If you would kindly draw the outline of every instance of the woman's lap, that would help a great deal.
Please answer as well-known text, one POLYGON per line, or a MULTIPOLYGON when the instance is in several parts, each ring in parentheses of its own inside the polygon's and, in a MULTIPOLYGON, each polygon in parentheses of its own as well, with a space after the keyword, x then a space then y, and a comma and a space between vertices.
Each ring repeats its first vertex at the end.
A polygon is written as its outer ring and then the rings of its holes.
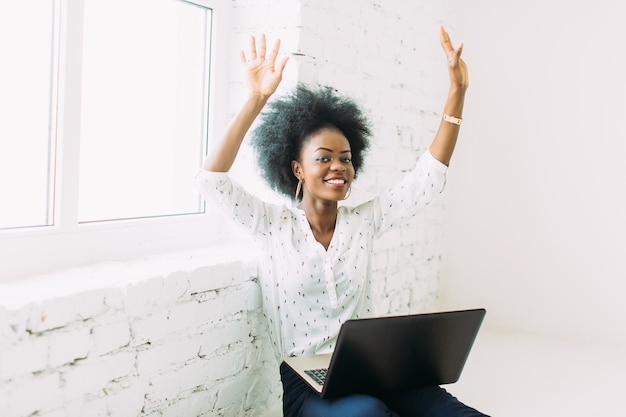
POLYGON ((380 400, 374 397, 366 395, 352 395, 333 400, 323 400, 313 393, 312 396, 305 401, 300 413, 301 417, 318 417, 322 416, 335 417, 362 417, 366 416, 371 417, 398 417, 398 414, 393 412, 380 400))
POLYGON ((402 417, 486 417, 486 415, 464 404, 444 389, 438 386, 432 386, 408 391, 391 395, 383 400, 402 417))
POLYGON ((463 404, 441 387, 428 387, 390 395, 382 399, 366 395, 352 395, 333 400, 323 400, 303 381, 283 363, 280 368, 281 377, 284 391, 283 398, 283 407, 284 417, 377 417, 484 417, 485 415, 463 404))

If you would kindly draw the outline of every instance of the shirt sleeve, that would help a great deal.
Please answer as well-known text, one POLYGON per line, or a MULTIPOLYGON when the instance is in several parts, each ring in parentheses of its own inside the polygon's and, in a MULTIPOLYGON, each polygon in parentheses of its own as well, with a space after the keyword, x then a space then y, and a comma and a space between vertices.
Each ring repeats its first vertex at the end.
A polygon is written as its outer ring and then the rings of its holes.
POLYGON ((228 173, 200 170, 196 176, 195 181, 196 187, 207 203, 211 206, 216 208, 226 216, 232 220, 246 231, 254 236, 262 235, 269 231, 270 219, 270 206, 254 195, 248 192, 239 184, 231 179, 228 173))
POLYGON ((413 170, 409 173, 396 185, 380 194, 373 202, 373 212, 374 227, 378 235, 384 233, 398 224, 402 224, 418 213, 420 209, 437 202, 445 187, 446 181, 447 166, 433 157, 430 151, 426 151, 418 160, 413 170))

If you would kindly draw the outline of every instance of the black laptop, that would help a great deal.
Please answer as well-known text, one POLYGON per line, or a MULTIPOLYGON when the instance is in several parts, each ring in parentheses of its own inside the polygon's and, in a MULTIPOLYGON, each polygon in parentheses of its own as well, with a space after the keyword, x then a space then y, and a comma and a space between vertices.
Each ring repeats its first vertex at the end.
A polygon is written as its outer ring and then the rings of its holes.
POLYGON ((415 388, 453 383, 458 380, 486 313, 486 309, 474 309, 423 314, 350 320, 342 324, 334 353, 286 358, 285 362, 323 398, 335 398, 356 393, 382 396, 390 392, 415 388))

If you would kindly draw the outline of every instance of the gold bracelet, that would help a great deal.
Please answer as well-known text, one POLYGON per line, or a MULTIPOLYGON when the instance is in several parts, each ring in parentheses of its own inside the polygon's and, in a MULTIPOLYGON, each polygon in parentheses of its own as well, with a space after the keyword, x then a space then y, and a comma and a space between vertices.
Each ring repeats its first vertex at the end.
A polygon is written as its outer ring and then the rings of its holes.
POLYGON ((449 123, 455 124, 460 126, 462 122, 462 118, 456 118, 456 117, 445 114, 444 113, 442 117, 443 119, 443 120, 449 123))

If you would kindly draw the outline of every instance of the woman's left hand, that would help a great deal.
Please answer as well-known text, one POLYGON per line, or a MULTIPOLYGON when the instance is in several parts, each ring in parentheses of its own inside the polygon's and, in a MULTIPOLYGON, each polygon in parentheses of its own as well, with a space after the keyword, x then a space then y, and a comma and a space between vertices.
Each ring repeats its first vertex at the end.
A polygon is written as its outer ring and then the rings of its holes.
POLYGON ((448 34, 442 26, 440 26, 440 39, 441 45, 445 52, 448 63, 448 68, 450 77, 451 87, 457 87, 466 90, 469 85, 469 79, 467 67, 465 63, 461 58, 463 47, 462 42, 455 51, 453 47, 448 34))

